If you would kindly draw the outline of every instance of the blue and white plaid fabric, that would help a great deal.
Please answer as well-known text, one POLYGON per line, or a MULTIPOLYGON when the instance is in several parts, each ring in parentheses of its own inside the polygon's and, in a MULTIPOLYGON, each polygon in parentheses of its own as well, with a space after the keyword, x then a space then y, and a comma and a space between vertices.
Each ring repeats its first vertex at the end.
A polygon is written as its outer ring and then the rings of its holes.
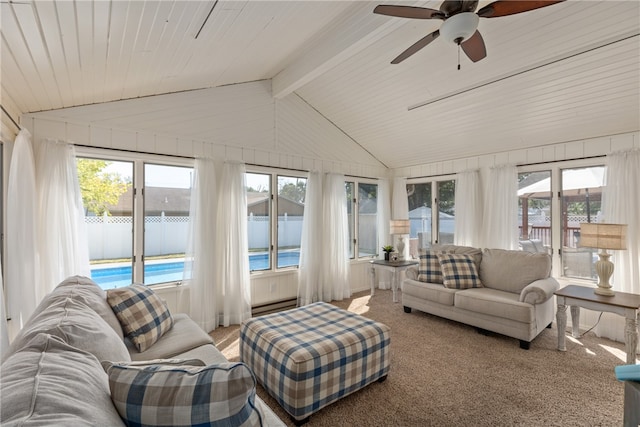
POLYGON ((240 335, 240 357, 253 371, 257 379, 291 416, 299 420, 387 375, 389 364, 390 327, 323 302, 319 302, 295 309, 251 319, 242 323, 240 335))
POLYGON ((443 279, 443 283, 445 287, 453 289, 462 289, 482 287, 483 286, 481 281, 474 261, 473 256, 465 254, 440 254, 438 257, 442 269, 443 279))
POLYGON ((130 286, 109 290, 107 294, 107 300, 120 322, 124 333, 133 343, 141 353, 154 344, 161 336, 173 327, 173 319, 165 302, 156 295, 151 289, 144 285, 134 284, 130 286))
POLYGON ((420 248, 419 253, 418 280, 423 282, 441 284, 443 283, 442 269, 438 257, 439 254, 450 253, 445 251, 438 251, 428 250, 424 248, 420 248))
POLYGON ((207 366, 187 366, 190 361, 168 360, 149 365, 134 362, 129 364, 104 362, 103 365, 108 375, 112 401, 118 412, 128 426, 170 426, 174 427, 199 426, 261 426, 265 417, 255 405, 255 378, 247 366, 241 363, 225 363, 207 366))

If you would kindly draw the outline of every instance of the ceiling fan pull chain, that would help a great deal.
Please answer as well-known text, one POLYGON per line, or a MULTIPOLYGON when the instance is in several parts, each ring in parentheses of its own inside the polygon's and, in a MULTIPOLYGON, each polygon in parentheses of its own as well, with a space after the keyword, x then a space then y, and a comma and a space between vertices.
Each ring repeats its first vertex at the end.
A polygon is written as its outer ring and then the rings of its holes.
POLYGON ((460 62, 460 44, 458 44, 458 64, 457 69, 459 70, 461 69, 460 62))

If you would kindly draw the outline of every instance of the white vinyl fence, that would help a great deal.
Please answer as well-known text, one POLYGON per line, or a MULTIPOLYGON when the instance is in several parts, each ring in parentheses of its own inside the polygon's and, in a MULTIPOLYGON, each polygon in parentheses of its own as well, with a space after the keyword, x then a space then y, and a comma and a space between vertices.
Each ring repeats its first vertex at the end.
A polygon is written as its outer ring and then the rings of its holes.
MULTIPOLYGON (((90 260, 130 258, 132 253, 133 219, 129 216, 103 216, 85 217, 89 242, 90 260)), ((189 216, 149 216, 145 218, 145 256, 151 256, 184 253, 187 244, 189 223, 189 216)), ((285 215, 278 218, 278 245, 282 247, 299 246, 302 232, 302 217, 285 215)), ((251 215, 248 219, 249 248, 267 248, 269 236, 269 217, 251 215)))

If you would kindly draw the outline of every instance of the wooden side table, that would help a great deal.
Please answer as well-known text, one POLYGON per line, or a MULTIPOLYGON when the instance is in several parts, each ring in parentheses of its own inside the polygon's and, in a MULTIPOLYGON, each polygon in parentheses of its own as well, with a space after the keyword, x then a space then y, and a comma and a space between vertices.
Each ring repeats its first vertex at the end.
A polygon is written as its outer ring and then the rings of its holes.
POLYGON ((636 352, 638 341, 638 323, 640 308, 640 295, 620 292, 615 292, 615 296, 603 296, 595 294, 593 288, 575 285, 569 285, 555 292, 557 304, 558 350, 565 351, 566 309, 567 304, 571 307, 572 323, 572 337, 579 337, 579 316, 581 307, 596 311, 612 312, 626 318, 625 335, 625 341, 627 357, 626 364, 636 364, 636 352))
POLYGON ((397 290, 399 286, 399 279, 400 273, 409 267, 418 264, 418 261, 412 260, 404 260, 392 262, 393 261, 379 260, 370 261, 371 265, 371 296, 374 296, 375 282, 375 269, 390 271, 393 273, 392 278, 392 283, 393 303, 398 302, 397 294, 397 290))

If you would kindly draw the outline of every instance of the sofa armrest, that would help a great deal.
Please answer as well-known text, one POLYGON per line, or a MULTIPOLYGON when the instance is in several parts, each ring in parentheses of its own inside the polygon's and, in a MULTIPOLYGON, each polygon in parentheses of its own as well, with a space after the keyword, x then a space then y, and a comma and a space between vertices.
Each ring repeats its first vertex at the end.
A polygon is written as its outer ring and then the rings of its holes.
POLYGON ((418 280, 418 267, 416 266, 410 266, 412 267, 408 267, 405 271, 405 277, 414 280, 418 280))
POLYGON ((521 291, 519 301, 535 305, 536 304, 544 303, 553 296, 555 291, 559 289, 559 284, 556 279, 550 277, 545 279, 537 280, 528 285, 521 291))

